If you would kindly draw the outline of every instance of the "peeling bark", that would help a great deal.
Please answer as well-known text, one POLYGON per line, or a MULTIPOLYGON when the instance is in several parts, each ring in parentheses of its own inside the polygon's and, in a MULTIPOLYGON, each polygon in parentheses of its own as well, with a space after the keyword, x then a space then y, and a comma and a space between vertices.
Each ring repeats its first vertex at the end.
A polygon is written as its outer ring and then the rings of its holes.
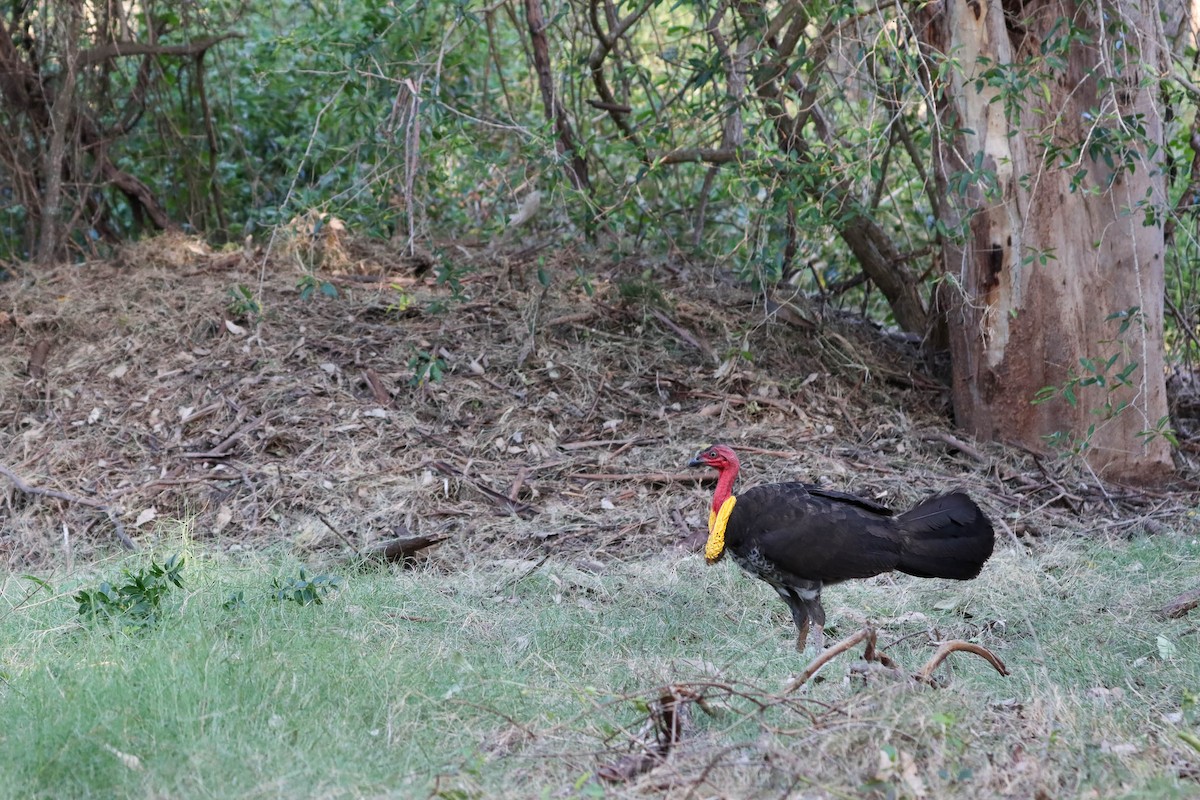
POLYGON ((1168 415, 1163 372, 1162 310, 1164 238, 1160 215, 1167 201, 1159 156, 1150 147, 1163 144, 1163 124, 1156 106, 1154 74, 1163 55, 1154 19, 1158 7, 1148 0, 1102 7, 1109 20, 1124 20, 1124 31, 1098 26, 1094 4, 1033 0, 1007 19, 1001 0, 951 0, 927 7, 917 27, 929 47, 958 61, 939 92, 943 136, 934 159, 942 203, 939 213, 951 228, 962 225, 964 236, 945 242, 943 255, 948 281, 939 300, 948 303, 953 372, 953 402, 959 424, 980 438, 1014 441, 1036 450, 1050 450, 1048 437, 1069 431, 1096 472, 1115 480, 1152 481, 1173 468, 1165 438, 1138 436, 1168 415), (1063 17, 1091 33, 1091 42, 1074 41, 1066 52, 1066 69, 1042 69, 1036 88, 1006 99, 991 77, 1037 58, 1044 43, 1060 32, 1063 17), (1143 127, 1129 171, 1101 136, 1135 120, 1143 127), (1083 359, 1102 364, 1115 357, 1102 386, 1079 383, 1095 376, 1083 359), (1031 401, 1047 387, 1059 387, 1059 395, 1039 405, 1031 401), (1139 309, 1123 332, 1118 313, 1139 309), (1113 377, 1128 367, 1128 386, 1114 385, 1113 377), (976 173, 965 185, 960 179, 964 171, 976 173), (1106 414, 1105 405, 1128 408, 1106 414), (1103 158, 1106 146, 1116 170, 1103 158))

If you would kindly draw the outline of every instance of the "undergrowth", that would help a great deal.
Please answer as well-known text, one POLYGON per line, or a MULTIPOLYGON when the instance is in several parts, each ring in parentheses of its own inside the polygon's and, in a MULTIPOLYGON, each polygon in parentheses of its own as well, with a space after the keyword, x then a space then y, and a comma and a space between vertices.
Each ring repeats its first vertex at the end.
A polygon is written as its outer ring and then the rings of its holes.
POLYGON ((784 687, 808 660, 795 652, 787 611, 766 588, 729 566, 708 568, 693 554, 671 553, 590 572, 557 562, 517 559, 480 562, 452 575, 384 567, 312 576, 289 557, 258 555, 242 560, 191 552, 153 627, 85 623, 72 599, 110 575, 151 575, 163 562, 139 557, 86 576, 5 577, 0 635, 7 644, 0 658, 1 797, 252 796, 526 797, 658 794, 910 797, 1195 795, 1197 714, 1200 668, 1188 619, 1160 621, 1147 612, 1189 586, 1199 547, 1193 530, 1125 543, 1003 546, 976 581, 960 583, 884 577, 827 590, 831 637, 844 636, 872 621, 888 656, 911 670, 929 658, 931 639, 967 638, 996 651, 1013 674, 1003 679, 982 661, 957 654, 939 670, 940 690, 852 670, 857 654, 842 655, 801 691, 785 698, 784 687), (611 783, 595 774, 631 753, 664 686, 693 697, 684 734, 665 761, 646 774, 611 783), (306 587, 324 601, 303 602, 306 587), (298 593, 278 602, 282 587, 298 593))

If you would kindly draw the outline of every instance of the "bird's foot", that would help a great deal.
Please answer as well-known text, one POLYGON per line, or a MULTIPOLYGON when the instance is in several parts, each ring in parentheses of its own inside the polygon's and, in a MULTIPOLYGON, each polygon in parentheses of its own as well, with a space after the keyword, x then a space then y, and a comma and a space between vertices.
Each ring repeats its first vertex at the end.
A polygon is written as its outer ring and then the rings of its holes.
POLYGON ((812 626, 810 630, 800 635, 797 640, 796 647, 797 651, 803 654, 810 653, 813 655, 819 655, 825 648, 825 639, 823 628, 816 626, 812 626))

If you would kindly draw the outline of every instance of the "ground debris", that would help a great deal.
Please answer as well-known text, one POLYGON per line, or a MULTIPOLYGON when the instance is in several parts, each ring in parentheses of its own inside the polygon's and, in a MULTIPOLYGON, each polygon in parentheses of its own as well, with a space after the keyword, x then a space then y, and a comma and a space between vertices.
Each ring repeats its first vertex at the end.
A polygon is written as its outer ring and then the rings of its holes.
MULTIPOLYGON (((489 254, 475 251, 441 270, 339 232, 312 263, 252 249, 215 252, 193 238, 172 235, 136 243, 116 261, 36 270, 34 279, 8 284, 0 344, 0 462, 41 495, 0 482, 0 559, 14 570, 58 559, 65 524, 76 559, 98 554, 128 530, 126 546, 151 542, 179 520, 188 520, 198 538, 251 547, 301 541, 316 514, 356 554, 380 547, 398 525, 445 535, 428 560, 450 564, 528 552, 531 546, 565 559, 635 557, 668 549, 704 528, 707 476, 682 471, 695 449, 722 439, 750 454, 746 476, 756 482, 802 479, 906 503, 948 486, 966 485, 986 509, 1013 511, 1013 531, 1084 527, 1078 513, 1123 502, 1078 487, 1088 478, 1037 465, 1028 454, 950 436, 944 389, 931 379, 896 381, 924 369, 918 359, 873 329, 826 313, 817 331, 778 322, 755 293, 675 270, 656 277, 653 298, 621 290, 646 278, 641 260, 613 265, 574 252, 489 254), (550 277, 549 285, 512 279, 537 269, 550 277), (152 506, 158 518, 136 528, 138 511, 152 506), (680 523, 679 509, 691 508, 698 523, 680 523), (47 491, 92 502, 56 502, 47 491), (330 290, 302 293, 316 279, 330 290)), ((297 230, 306 244, 317 229, 311 220, 297 230)))
POLYGON ((704 708, 703 695, 694 688, 681 684, 673 684, 664 688, 658 698, 648 705, 646 722, 634 738, 633 747, 634 751, 598 768, 595 776, 606 783, 621 783, 629 781, 661 764, 693 729, 691 706, 694 702, 704 708))
MULTIPOLYGON (((790 681, 784 693, 790 693, 805 685, 830 661, 860 644, 865 644, 862 659, 868 664, 878 664, 886 670, 897 675, 903 675, 901 667, 877 647, 877 631, 873 626, 868 625, 821 652, 798 676, 790 681)), ((951 640, 940 643, 934 654, 923 667, 909 676, 916 683, 937 686, 932 675, 949 655, 956 652, 967 652, 984 658, 1000 675, 1006 676, 1010 674, 1002 660, 988 649, 980 645, 962 640, 951 640)))
POLYGON ((1173 619, 1183 617, 1200 605, 1200 586, 1182 593, 1172 599, 1154 612, 1161 619, 1173 619))

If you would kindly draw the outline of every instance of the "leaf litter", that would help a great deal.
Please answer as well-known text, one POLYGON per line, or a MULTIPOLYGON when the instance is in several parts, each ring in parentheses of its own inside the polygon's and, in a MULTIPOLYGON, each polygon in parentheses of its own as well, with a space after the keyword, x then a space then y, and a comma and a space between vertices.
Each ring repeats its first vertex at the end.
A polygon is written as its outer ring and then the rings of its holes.
POLYGON ((435 565, 514 555, 600 560, 635 557, 688 542, 703 530, 709 475, 682 467, 693 452, 716 440, 728 441, 745 454, 749 481, 796 479, 830 484, 901 507, 930 492, 963 485, 996 517, 1021 518, 1012 535, 1028 539, 1053 529, 1079 530, 1088 510, 1104 510, 1114 532, 1168 518, 1186 495, 1107 490, 1068 462, 1049 462, 998 445, 969 443, 950 431, 948 396, 911 341, 796 297, 767 301, 716 267, 628 259, 610 264, 570 249, 497 253, 452 244, 439 256, 401 257, 371 243, 341 243, 333 255, 290 250, 217 252, 186 236, 169 235, 131 245, 115 261, 21 270, 0 288, 7 309, 0 324, 0 462, 10 480, 0 481, 0 555, 12 570, 55 560, 66 528, 76 559, 112 547, 149 545, 177 520, 186 520, 194 539, 229 548, 286 544, 332 556, 370 552, 395 539, 426 538, 435 565), (301 295, 314 280, 327 289, 301 295))

